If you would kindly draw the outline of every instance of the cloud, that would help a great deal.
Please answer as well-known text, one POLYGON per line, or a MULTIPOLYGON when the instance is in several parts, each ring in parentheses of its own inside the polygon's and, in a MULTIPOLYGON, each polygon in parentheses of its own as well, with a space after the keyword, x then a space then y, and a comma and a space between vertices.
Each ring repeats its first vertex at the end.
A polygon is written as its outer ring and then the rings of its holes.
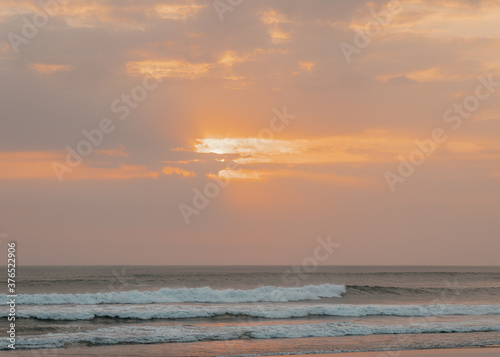
POLYGON ((131 62, 127 63, 127 73, 133 76, 143 76, 150 75, 156 78, 172 77, 187 78, 192 79, 206 75, 211 64, 205 63, 192 63, 177 61, 143 61, 141 62, 131 62))
MULTIPOLYGON (((54 169, 54 162, 65 163, 65 154, 58 152, 0 152, 0 180, 34 180, 41 179, 56 180, 56 175, 54 169)), ((85 161, 80 165, 64 175, 64 180, 116 180, 136 178, 157 178, 159 173, 148 171, 144 165, 132 165, 124 163, 112 163, 108 160, 117 153, 104 151, 99 153, 99 157, 89 161, 85 161)))
POLYGON ((168 166, 165 166, 162 171, 163 174, 168 175, 178 175, 184 177, 195 177, 196 175, 194 172, 188 171, 180 168, 168 166))
POLYGON ((65 65, 44 64, 31 64, 29 67, 34 70, 40 73, 46 74, 50 74, 54 73, 58 71, 66 71, 71 69, 71 66, 65 65))

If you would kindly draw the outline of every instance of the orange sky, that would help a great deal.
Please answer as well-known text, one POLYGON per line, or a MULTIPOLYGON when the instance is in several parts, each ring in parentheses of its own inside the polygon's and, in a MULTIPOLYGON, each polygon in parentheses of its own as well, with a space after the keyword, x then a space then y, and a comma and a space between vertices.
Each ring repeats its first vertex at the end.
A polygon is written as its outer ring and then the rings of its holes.
POLYGON ((54 0, 46 7, 29 0, 0 0, 0 192, 3 204, 0 209, 0 232, 18 241, 23 264, 299 264, 315 247, 316 237, 329 235, 342 246, 325 264, 498 264, 500 187, 500 1, 327 1, 257 0, 215 9, 211 1, 72 1, 63 6, 54 0))

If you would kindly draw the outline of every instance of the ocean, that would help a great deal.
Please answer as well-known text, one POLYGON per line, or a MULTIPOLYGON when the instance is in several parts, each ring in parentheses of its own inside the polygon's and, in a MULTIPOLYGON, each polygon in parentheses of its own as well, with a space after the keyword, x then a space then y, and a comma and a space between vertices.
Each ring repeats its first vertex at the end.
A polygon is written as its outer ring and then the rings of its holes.
MULTIPOLYGON (((141 345, 154 344, 162 356, 232 356, 313 354, 358 351, 381 351, 452 347, 500 345, 500 267, 388 267, 348 266, 293 267, 273 266, 231 266, 197 267, 193 266, 59 267, 20 267, 17 271, 16 349, 42 356, 54 349, 84 347, 91 351, 99 346, 141 345)), ((8 305, 1 304, 2 326, 7 327, 8 305)), ((7 349, 7 338, 2 338, 1 350, 7 349)), ((0 295, 0 301, 8 301, 7 295, 0 295)), ((392 356, 389 352, 379 356, 392 356)))

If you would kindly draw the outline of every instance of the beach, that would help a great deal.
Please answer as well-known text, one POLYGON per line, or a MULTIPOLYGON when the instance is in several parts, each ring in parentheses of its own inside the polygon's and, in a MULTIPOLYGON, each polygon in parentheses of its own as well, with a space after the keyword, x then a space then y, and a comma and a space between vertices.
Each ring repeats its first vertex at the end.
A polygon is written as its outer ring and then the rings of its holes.
MULTIPOLYGON (((152 357, 194 357, 198 356, 196 351, 186 354, 175 354, 175 346, 172 352, 172 347, 164 344, 158 345, 141 345, 119 346, 91 347, 77 347, 62 349, 45 350, 36 352, 30 351, 11 351, 8 356, 19 357, 32 357, 67 356, 82 357, 86 356, 137 357, 147 356, 152 357)), ((330 354, 302 354, 293 356, 338 357, 496 357, 500 356, 500 346, 496 347, 461 348, 451 349, 434 349, 403 351, 369 352, 336 353, 330 354)), ((258 356, 278 357, 284 355, 275 355, 263 354, 258 356)), ((0 354, 7 354, 4 352, 0 352, 0 354)))
MULTIPOLYGON (((435 349, 429 350, 403 351, 377 352, 369 352, 329 354, 318 354, 313 356, 320 357, 329 357, 327 356, 336 357, 379 357, 388 356, 395 357, 399 356, 404 357, 447 357, 445 356, 454 357, 477 357, 500 356, 500 348, 496 347, 495 348, 489 347, 491 348, 457 349, 443 349, 439 350, 435 349)), ((298 355, 301 356, 309 356, 307 355, 298 355)))

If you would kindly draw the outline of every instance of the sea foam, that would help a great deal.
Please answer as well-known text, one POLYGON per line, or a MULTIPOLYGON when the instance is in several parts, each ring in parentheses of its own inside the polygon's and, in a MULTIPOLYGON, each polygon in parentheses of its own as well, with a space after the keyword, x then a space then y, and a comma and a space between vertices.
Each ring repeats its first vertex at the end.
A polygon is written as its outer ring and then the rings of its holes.
MULTIPOLYGON (((336 304, 302 304, 278 303, 268 304, 259 303, 257 304, 213 304, 207 305, 185 304, 119 305, 115 304, 111 305, 60 306, 55 309, 51 306, 25 306, 16 314, 20 318, 33 318, 43 320, 92 320, 96 318, 135 319, 147 320, 154 319, 170 319, 209 318, 221 316, 248 317, 271 319, 282 319, 315 316, 350 317, 383 316, 417 317, 463 315, 481 316, 486 315, 500 315, 500 305, 455 305, 451 304, 429 305, 358 305, 336 304)), ((7 308, 0 312, 0 317, 6 317, 8 313, 7 308)))
POLYGON ((217 340, 236 340, 244 338, 263 339, 321 337, 335 337, 351 335, 443 333, 492 332, 500 331, 498 321, 489 319, 484 321, 462 322, 436 322, 393 324, 388 325, 339 322, 315 324, 251 325, 233 325, 197 326, 193 325, 179 326, 146 326, 140 325, 103 328, 83 332, 63 333, 54 333, 28 338, 20 337, 17 342, 18 346, 24 348, 46 348, 63 347, 69 344, 78 343, 87 343, 91 345, 108 345, 133 343, 138 344, 204 341, 217 340))
MULTIPOLYGON (((116 304, 143 304, 166 303, 198 302, 203 303, 233 303, 256 302, 280 302, 310 300, 316 300, 322 298, 340 298, 346 291, 346 287, 342 285, 323 284, 298 287, 284 287, 266 286, 248 290, 226 289, 219 290, 208 287, 194 288, 165 288, 155 291, 131 291, 85 294, 18 294, 17 303, 27 305, 56 305, 73 304, 77 305, 116 304)), ((0 295, 0 299, 7 301, 6 295, 0 295)))

